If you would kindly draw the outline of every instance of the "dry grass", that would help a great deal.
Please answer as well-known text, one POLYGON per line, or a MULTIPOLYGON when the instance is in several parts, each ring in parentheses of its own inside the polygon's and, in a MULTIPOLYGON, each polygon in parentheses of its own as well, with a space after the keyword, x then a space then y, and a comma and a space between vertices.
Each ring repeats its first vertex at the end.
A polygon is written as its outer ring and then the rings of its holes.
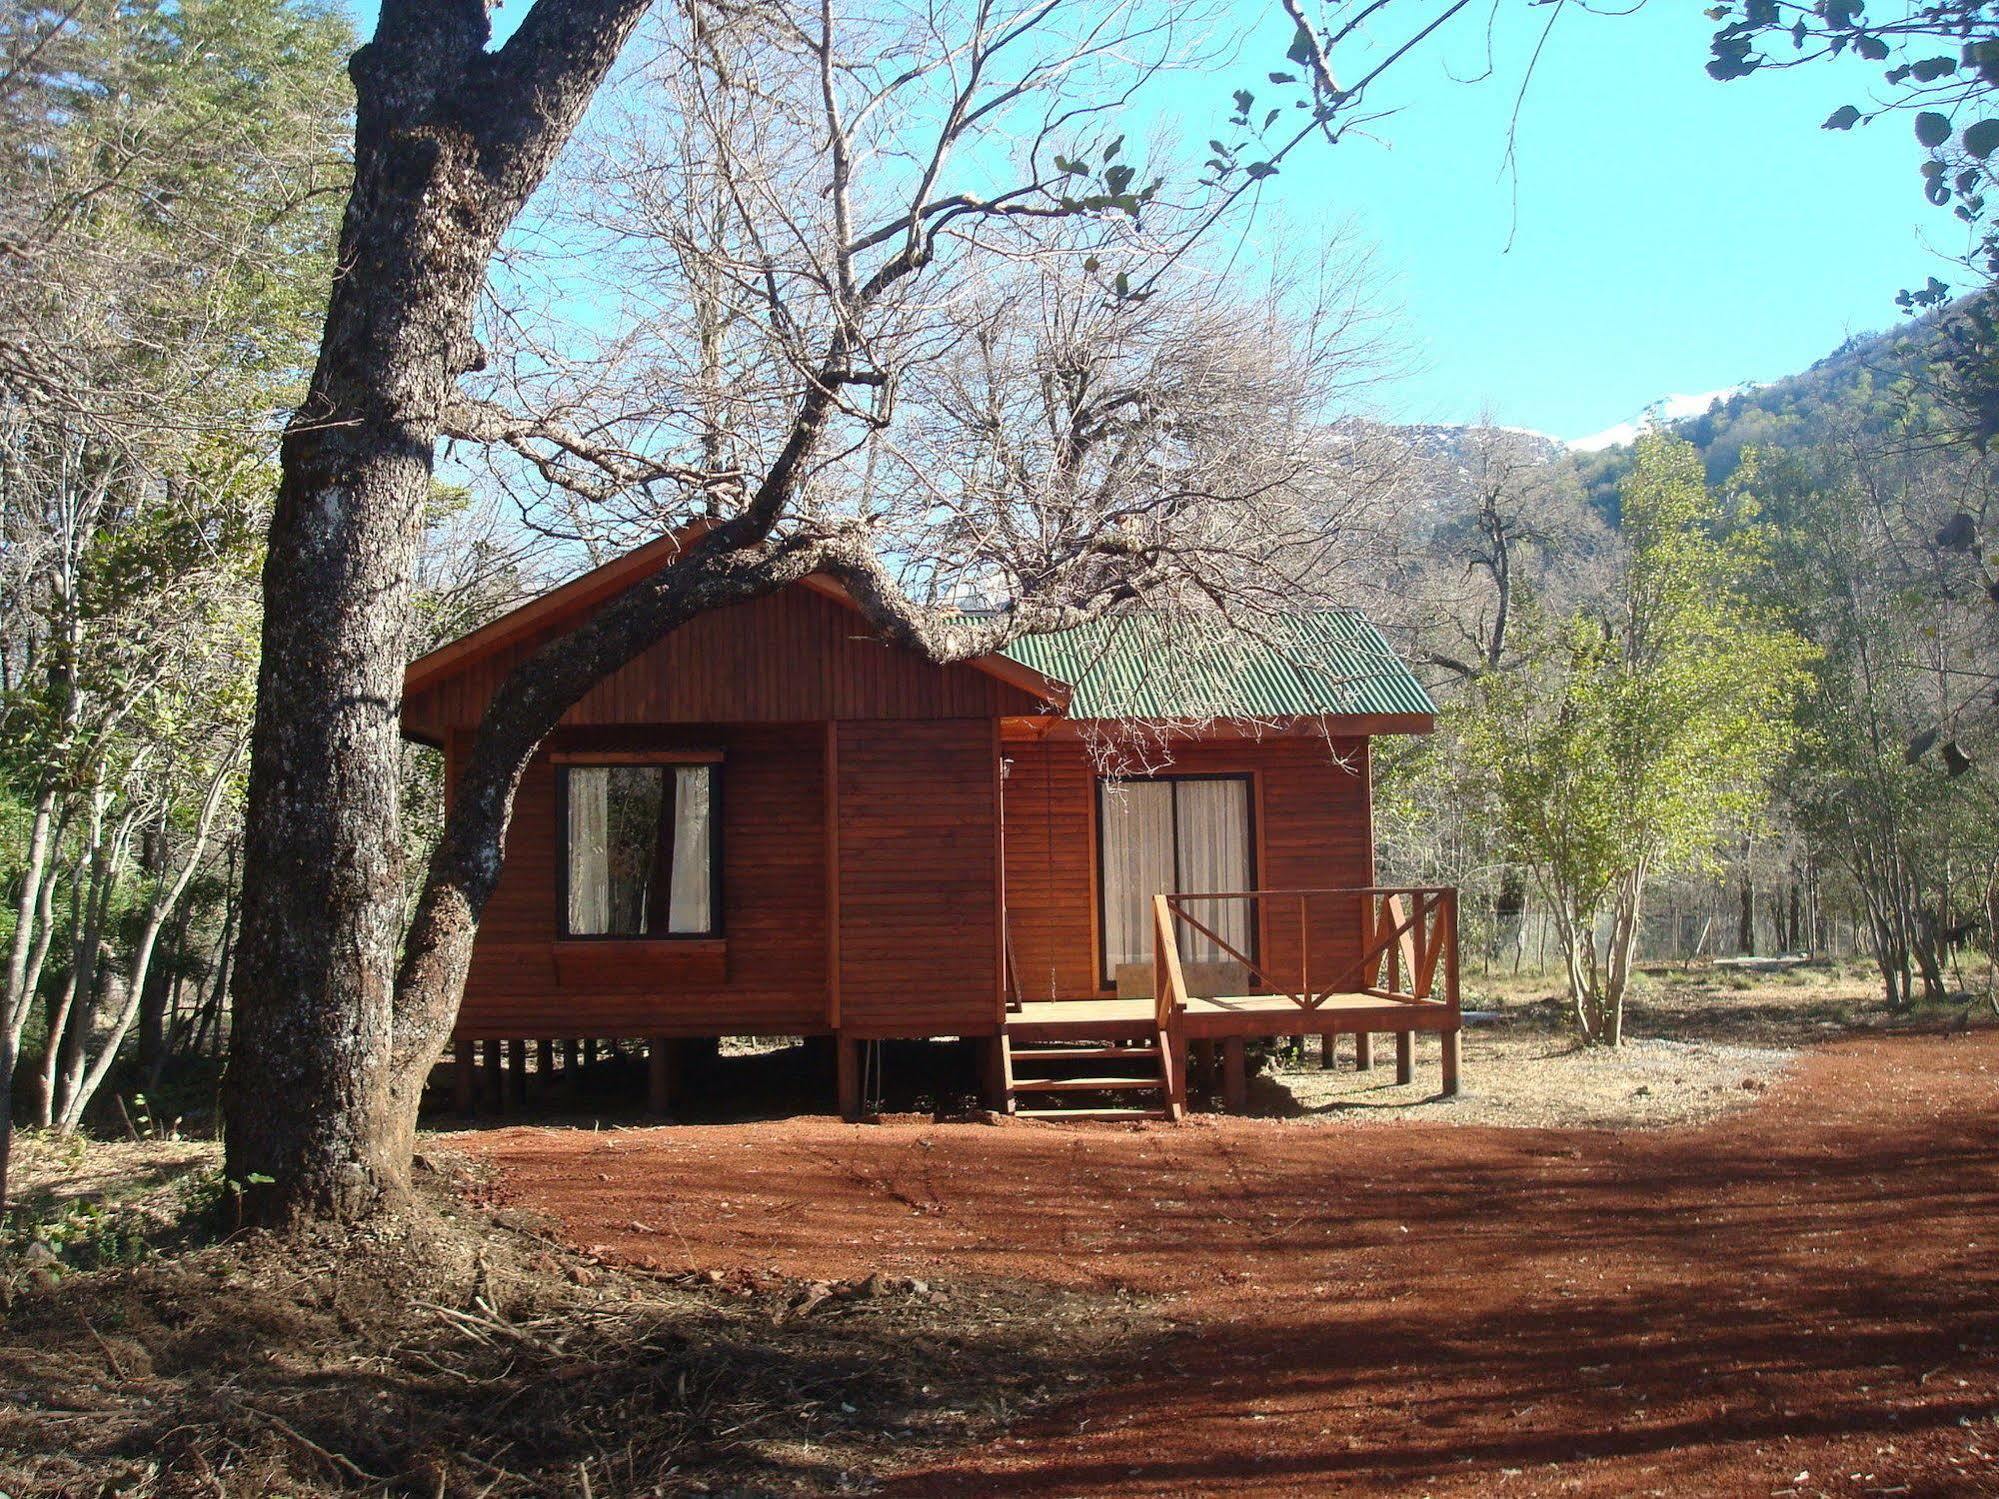
POLYGON ((1453 1101, 1439 1097, 1435 1042, 1419 1037, 1415 1080, 1407 1087, 1394 1083, 1392 1044, 1378 1037, 1373 1071, 1354 1071, 1352 1041, 1342 1037, 1337 1068, 1321 1070, 1316 1040, 1252 1082, 1252 1112, 1304 1122, 1349 1124, 1413 1118, 1468 1125, 1561 1128, 1665 1128, 1702 1123, 1751 1102, 1812 1042, 1881 1025, 1886 1020, 1872 972, 1865 965, 1821 963, 1770 973, 1662 966, 1645 971, 1628 1005, 1627 1043, 1615 1051, 1581 1046, 1571 1031, 1558 975, 1466 979, 1463 1005, 1476 1017, 1464 1032, 1463 1093, 1453 1101))

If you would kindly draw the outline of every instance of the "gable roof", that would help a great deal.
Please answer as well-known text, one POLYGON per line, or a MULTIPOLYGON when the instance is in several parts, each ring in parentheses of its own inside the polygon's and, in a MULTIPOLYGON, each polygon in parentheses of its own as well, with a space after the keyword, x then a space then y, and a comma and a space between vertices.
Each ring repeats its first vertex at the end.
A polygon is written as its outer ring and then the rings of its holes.
POLYGON ((1272 617, 1258 623, 1252 634, 1225 630, 1223 626, 1144 612, 1093 621, 1066 631, 1021 638, 1006 649, 1009 657, 1070 686, 1069 718, 1197 720, 1212 718, 1271 720, 1324 716, 1433 717, 1437 709, 1426 691, 1378 631, 1358 610, 1339 608, 1272 617))
MULTIPOLYGON (((528 601, 471 632, 412 661, 405 670, 404 696, 412 697, 458 671, 558 622, 579 617, 647 576, 672 563, 707 532, 708 523, 695 523, 627 552, 528 601)), ((994 653, 969 660, 966 665, 1014 686, 1058 710, 1067 703, 1067 687, 1024 662, 994 653)), ((859 606, 836 580, 813 574, 797 584, 859 612, 859 606)))
MULTIPOLYGON (((1356 610, 1342 608, 1271 617, 1250 636, 1205 623, 1142 612, 1093 621, 1066 631, 1024 637, 1003 650, 964 663, 1037 698, 1053 713, 1072 720, 1147 719, 1185 722, 1212 719, 1262 721, 1320 717, 1362 717, 1377 721, 1378 731, 1428 731, 1436 710, 1428 694, 1374 626, 1356 610)), ((704 535, 708 524, 697 522, 597 566, 409 664, 404 679, 405 702, 511 645, 574 620, 676 559, 704 535)), ((859 606, 837 581, 815 574, 796 584, 859 613, 859 606)))

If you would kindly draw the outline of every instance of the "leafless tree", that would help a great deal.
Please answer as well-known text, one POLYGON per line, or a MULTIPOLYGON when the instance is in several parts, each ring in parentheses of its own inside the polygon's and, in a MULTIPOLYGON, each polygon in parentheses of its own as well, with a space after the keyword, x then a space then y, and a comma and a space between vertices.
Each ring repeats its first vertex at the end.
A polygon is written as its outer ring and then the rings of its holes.
MULTIPOLYGON (((491 52, 482 10, 441 0, 387 0, 373 41, 356 57, 356 174, 318 369, 288 435, 271 545, 234 1004, 234 1056, 226 1094, 230 1172, 258 1185, 245 1207, 265 1222, 359 1215, 400 1197, 418 1088, 448 1029, 521 770, 541 738, 589 685, 689 617, 823 569, 841 579, 888 636, 945 660, 1143 597, 1199 590, 1170 538, 1211 503, 1200 484, 1167 477, 1194 464, 1200 444, 1129 394, 1112 406, 1086 387, 1048 402, 1071 423, 1045 450, 1075 496, 1150 446, 1163 493, 1099 524, 1061 494, 1015 505, 1010 487, 940 496, 973 537, 1010 526, 1036 544, 1018 563, 1024 587, 1004 614, 976 618, 926 607, 872 508, 873 474, 900 462, 891 435, 912 346, 936 337, 961 256, 1008 260, 1016 247, 1095 222, 1111 255, 1077 244, 1078 272, 1017 283, 1053 291, 1092 276, 1099 299, 1145 307, 1301 145, 1361 117, 1369 80, 1465 7, 1449 0, 1339 7, 1367 20, 1370 50, 1409 17, 1404 39, 1339 88, 1295 78, 1270 112, 1244 90, 1214 154, 1194 178, 1159 182, 1117 142, 1116 116, 1149 109, 1176 61, 1213 43, 1185 7, 1131 3, 952 4, 755 11, 691 0, 663 16, 657 61, 683 81, 669 120, 680 139, 725 140, 754 173, 718 172, 685 149, 673 157, 703 228, 669 215, 660 228, 701 251, 684 317, 706 386, 684 413, 647 398, 607 416, 587 382, 561 410, 562 361, 546 372, 476 318, 489 266, 647 9, 645 0, 537 0, 507 44, 491 52), (580 478, 649 491, 665 517, 691 509, 706 526, 680 558, 531 659, 500 689, 476 738, 398 966, 397 715, 417 529, 438 438, 507 445, 569 491, 580 478), (814 196, 785 195, 809 168, 820 174, 814 196), (535 400, 508 401, 509 387, 544 387, 535 400)), ((1305 28, 1293 56, 1340 50, 1339 33, 1305 28)))

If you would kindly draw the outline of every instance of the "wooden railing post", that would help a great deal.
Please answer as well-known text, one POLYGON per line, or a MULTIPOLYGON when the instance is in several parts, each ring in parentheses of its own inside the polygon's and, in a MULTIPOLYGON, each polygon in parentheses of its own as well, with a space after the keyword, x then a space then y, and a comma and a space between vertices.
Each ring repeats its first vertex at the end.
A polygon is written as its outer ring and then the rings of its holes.
MULTIPOLYGON (((1387 947, 1387 982, 1383 986, 1390 993, 1401 993, 1401 949, 1408 938, 1398 933, 1387 947)), ((1401 925, 1401 896, 1390 895, 1382 902, 1387 908, 1387 926, 1391 932, 1401 925)))
POLYGON ((1155 933, 1155 984, 1156 1020, 1162 1028, 1167 1026, 1174 1011, 1185 1004, 1187 997, 1184 976, 1179 959, 1171 909, 1166 895, 1156 894, 1154 898, 1155 933))
POLYGON ((1460 964, 1457 889, 1451 888, 1445 891, 1445 1000, 1455 1014, 1460 1008, 1460 964))

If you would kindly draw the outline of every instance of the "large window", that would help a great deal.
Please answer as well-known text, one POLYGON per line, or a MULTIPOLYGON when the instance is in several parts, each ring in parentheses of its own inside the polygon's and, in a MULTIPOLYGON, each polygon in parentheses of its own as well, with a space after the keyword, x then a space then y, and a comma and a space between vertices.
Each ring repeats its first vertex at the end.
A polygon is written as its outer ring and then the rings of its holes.
MULTIPOLYGON (((1251 816, 1251 780, 1245 776, 1103 779, 1098 782, 1104 984, 1113 984, 1120 964, 1150 964, 1154 959, 1152 897, 1157 894, 1240 892, 1255 888, 1251 816)), ((1254 957, 1253 902, 1210 900, 1185 903, 1187 911, 1243 955, 1254 957)), ((1233 961, 1217 943, 1179 922, 1182 961, 1233 961)))
POLYGON ((620 764, 569 764, 558 768, 559 816, 562 832, 562 933, 569 937, 676 938, 714 936, 720 931, 721 904, 716 819, 719 779, 715 764, 620 764))

